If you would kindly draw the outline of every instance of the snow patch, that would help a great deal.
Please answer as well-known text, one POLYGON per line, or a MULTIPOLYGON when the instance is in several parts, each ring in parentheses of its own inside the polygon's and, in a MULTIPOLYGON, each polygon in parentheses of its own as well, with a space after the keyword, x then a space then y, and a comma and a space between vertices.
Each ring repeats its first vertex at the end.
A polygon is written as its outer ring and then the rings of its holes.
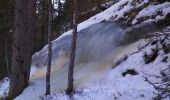
POLYGON ((0 100, 1 98, 1 97, 6 96, 8 92, 9 88, 9 78, 4 78, 4 79, 0 81, 0 100))
POLYGON ((152 5, 151 5, 145 8, 141 11, 140 11, 136 17, 132 22, 132 24, 135 24, 139 21, 137 20, 145 17, 150 17, 154 15, 157 17, 153 18, 150 18, 147 20, 143 22, 156 22, 165 18, 168 13, 170 13, 170 2, 166 2, 162 4, 152 5))

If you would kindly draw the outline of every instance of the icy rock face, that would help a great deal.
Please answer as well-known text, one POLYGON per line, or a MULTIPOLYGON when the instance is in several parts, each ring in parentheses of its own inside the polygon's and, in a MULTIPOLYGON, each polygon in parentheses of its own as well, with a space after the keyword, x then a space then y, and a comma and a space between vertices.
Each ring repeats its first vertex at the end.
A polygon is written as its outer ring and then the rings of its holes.
MULTIPOLYGON (((82 30, 78 33, 76 53, 77 57, 76 55, 77 63, 79 62, 77 61, 85 61, 98 60, 102 58, 107 53, 114 50, 115 47, 122 46, 124 45, 123 42, 127 42, 126 44, 132 43, 133 42, 139 39, 144 37, 149 31, 153 31, 156 29, 154 25, 152 24, 145 24, 137 25, 132 27, 126 28, 117 23, 108 21, 110 22, 102 22, 91 26, 82 30), (126 34, 126 35, 123 34, 127 33, 126 34), (136 36, 131 36, 134 35, 136 36), (148 27, 149 25, 149 29, 148 27)), ((63 57, 68 57, 70 53, 71 40, 72 34, 64 36, 63 37, 53 41, 53 45, 52 52, 53 52, 52 59, 52 65, 53 63, 54 65, 58 58, 63 57)), ((34 54, 32 59, 33 63, 32 64, 37 67, 42 67, 46 66, 47 56, 48 50, 46 45, 41 51, 34 54)))
MULTIPOLYGON (((99 63, 107 61, 107 56, 114 51, 116 47, 120 46, 120 42, 123 38, 123 34, 125 34, 127 30, 117 23, 113 22, 100 22, 102 23, 94 24, 94 25, 79 31, 77 41, 76 55, 75 62, 76 65, 81 66, 82 62, 83 64, 87 64, 87 68, 89 66, 97 66, 99 63), (90 62, 94 62, 93 64, 88 65, 88 63, 92 63, 90 62), (97 65, 96 63, 97 61, 97 65)), ((66 35, 61 38, 57 39, 58 40, 53 41, 52 56, 52 73, 56 74, 58 70, 62 67, 64 67, 64 70, 67 70, 69 59, 70 51, 71 39, 72 35, 70 34, 71 35, 66 35)), ((39 79, 44 77, 46 73, 47 49, 48 51, 47 47, 49 46, 45 46, 41 51, 33 55, 32 62, 31 76, 29 77, 32 79, 39 79)), ((67 71, 62 72, 65 73, 67 73, 67 71)), ((111 60, 113 59, 108 59, 111 60)), ((110 64, 113 62, 109 63, 110 64)))
MULTIPOLYGON (((70 51, 71 40, 71 36, 66 36, 57 41, 54 41, 52 45, 53 45, 52 50, 52 62, 58 57, 64 55, 67 50, 70 51)), ((46 66, 47 57, 48 51, 47 47, 49 46, 47 44, 42 50, 34 54, 32 58, 32 62, 34 63, 31 63, 37 67, 42 67, 46 66)))
MULTIPOLYGON (((115 51, 116 53, 117 48, 123 46, 127 45, 144 37, 151 29, 153 30, 155 29, 151 23, 151 25, 149 24, 150 29, 146 28, 149 26, 147 24, 132 26, 134 27, 124 27, 119 24, 115 22, 109 22, 111 21, 107 22, 102 22, 91 26, 82 30, 78 33, 77 43, 75 64, 87 63, 92 62, 100 62, 105 61, 107 60, 107 56, 115 51)), ((53 41, 52 56, 52 71, 55 72, 62 67, 67 65, 69 61, 70 51, 71 40, 72 34, 68 35, 65 35, 58 39, 53 41)), ((33 55, 32 62, 32 66, 31 73, 32 79, 42 76, 44 76, 46 72, 46 65, 48 49, 46 48, 49 46, 45 46, 41 51, 33 55)), ((110 58, 110 60, 114 60, 112 59, 110 58)))
MULTIPOLYGON (((75 57, 79 59, 83 56, 93 55, 94 58, 96 56, 97 59, 103 56, 104 52, 109 52, 109 50, 111 50, 117 45, 121 38, 124 32, 122 27, 116 23, 110 22, 105 22, 97 24, 96 24, 79 32, 78 34, 77 45, 77 52, 76 52, 78 56, 75 57)), ((55 62, 57 59, 58 58, 62 56, 69 56, 70 51, 71 39, 72 35, 67 35, 56 41, 53 41, 53 46, 52 51, 53 53, 52 58, 52 62, 55 62)), ((33 64, 37 67, 42 67, 46 66, 47 52, 47 46, 45 46, 40 52, 36 53, 33 57, 33 64)), ((93 59, 90 57, 85 59, 93 59)), ((82 60, 85 60, 83 57, 82 60)))

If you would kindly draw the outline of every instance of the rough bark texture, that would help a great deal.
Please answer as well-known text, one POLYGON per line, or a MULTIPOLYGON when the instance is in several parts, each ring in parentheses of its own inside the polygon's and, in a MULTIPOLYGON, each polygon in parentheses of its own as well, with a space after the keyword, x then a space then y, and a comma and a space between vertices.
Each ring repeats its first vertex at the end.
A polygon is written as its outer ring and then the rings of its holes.
POLYGON ((77 32, 77 10, 78 8, 77 7, 78 3, 77 5, 77 0, 74 0, 74 7, 73 22, 73 34, 72 41, 71 50, 70 61, 68 75, 68 86, 66 92, 68 94, 70 94, 73 90, 74 87, 73 86, 74 77, 73 79, 74 68, 74 64, 75 58, 76 46, 77 32))
POLYGON ((12 56, 12 62, 10 78, 10 82, 9 95, 8 99, 12 99, 19 95, 28 85, 30 72, 31 59, 32 53, 32 47, 33 43, 31 42, 32 40, 32 35, 34 31, 34 20, 35 8, 35 4, 36 0, 16 0, 16 4, 15 19, 15 29, 13 37, 13 41, 12 56))
POLYGON ((47 64, 48 62, 47 67, 46 82, 46 95, 49 95, 50 93, 50 80, 51 66, 52 51, 52 42, 51 44, 52 34, 51 30, 52 28, 51 29, 52 23, 52 4, 51 0, 48 1, 49 9, 49 13, 48 28, 48 55, 47 64))

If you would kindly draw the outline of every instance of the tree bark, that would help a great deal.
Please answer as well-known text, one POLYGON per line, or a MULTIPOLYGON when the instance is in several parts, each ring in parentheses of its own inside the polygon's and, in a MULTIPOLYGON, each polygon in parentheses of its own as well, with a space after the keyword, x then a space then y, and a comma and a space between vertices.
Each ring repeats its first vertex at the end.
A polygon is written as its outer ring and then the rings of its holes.
MULTIPOLYGON (((5 54, 6 64, 8 76, 9 78, 10 76, 11 62, 12 50, 12 34, 13 34, 10 29, 10 32, 7 25, 6 27, 8 28, 5 28, 9 31, 6 31, 5 35, 6 33, 5 40, 5 54)), ((7 23, 9 23, 8 20, 7 23)))
POLYGON ((46 95, 49 95, 50 93, 50 80, 51 66, 52 52, 52 45, 51 41, 52 37, 52 30, 51 32, 52 28, 52 4, 51 0, 48 1, 49 10, 49 14, 48 27, 48 55, 47 64, 48 62, 47 66, 46 81, 46 95))
POLYGON ((70 61, 68 75, 68 86, 66 92, 68 94, 70 94, 73 90, 74 87, 73 86, 74 77, 73 79, 74 68, 75 56, 76 51, 76 47, 77 33, 77 10, 78 8, 77 7, 78 3, 77 5, 77 0, 74 0, 74 6, 73 21, 73 34, 72 39, 71 50, 70 61))
POLYGON ((26 41, 27 43, 27 52, 25 53, 28 53, 26 57, 27 57, 26 59, 27 63, 26 65, 28 69, 27 69, 29 73, 28 72, 29 76, 28 74, 27 79, 29 79, 31 66, 33 51, 34 51, 33 48, 34 50, 34 45, 33 40, 34 42, 34 34, 36 34, 36 25, 38 25, 34 22, 36 22, 36 1, 38 0, 28 0, 28 28, 26 40, 28 41, 26 41))
POLYGON ((12 99, 19 95, 19 94, 23 92, 24 89, 28 86, 30 73, 31 60, 33 43, 32 42, 32 35, 34 31, 35 25, 34 27, 34 22, 35 6, 36 0, 16 0, 15 20, 15 29, 13 37, 13 41, 12 56, 12 64, 11 68, 10 81, 9 94, 8 99, 12 99))
POLYGON ((42 33, 41 42, 41 47, 45 46, 45 45, 47 42, 48 37, 47 39, 48 36, 48 26, 49 12, 48 14, 49 10, 48 0, 42 0, 42 28, 41 26, 42 30, 41 28, 42 33))

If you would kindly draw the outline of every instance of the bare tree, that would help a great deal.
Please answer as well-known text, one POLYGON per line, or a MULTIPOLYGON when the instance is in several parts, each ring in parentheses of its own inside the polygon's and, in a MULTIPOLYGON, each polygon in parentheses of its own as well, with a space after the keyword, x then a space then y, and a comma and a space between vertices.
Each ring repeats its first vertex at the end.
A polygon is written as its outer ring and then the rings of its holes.
POLYGON ((77 14, 78 10, 77 6, 78 6, 77 0, 74 0, 74 6, 73 21, 73 34, 72 39, 71 50, 70 61, 68 73, 68 86, 66 92, 68 94, 70 94, 73 90, 73 85, 74 77, 73 79, 74 68, 75 56, 76 50, 76 46, 77 32, 77 14))
POLYGON ((33 32, 35 25, 34 27, 34 22, 35 6, 36 0, 16 0, 15 19, 15 29, 13 37, 13 41, 12 56, 12 62, 10 78, 10 83, 9 94, 8 99, 12 99, 19 95, 28 85, 29 81, 30 70, 32 51, 32 46, 33 44, 31 38, 32 40, 32 35, 34 31, 33 32))
POLYGON ((51 32, 52 28, 52 14, 53 10, 52 12, 53 8, 52 10, 52 4, 51 0, 48 1, 49 10, 49 14, 48 27, 48 56, 47 63, 48 63, 47 67, 46 82, 46 95, 49 95, 50 93, 50 80, 51 66, 52 52, 52 45, 51 41, 52 37, 52 30, 51 32))

